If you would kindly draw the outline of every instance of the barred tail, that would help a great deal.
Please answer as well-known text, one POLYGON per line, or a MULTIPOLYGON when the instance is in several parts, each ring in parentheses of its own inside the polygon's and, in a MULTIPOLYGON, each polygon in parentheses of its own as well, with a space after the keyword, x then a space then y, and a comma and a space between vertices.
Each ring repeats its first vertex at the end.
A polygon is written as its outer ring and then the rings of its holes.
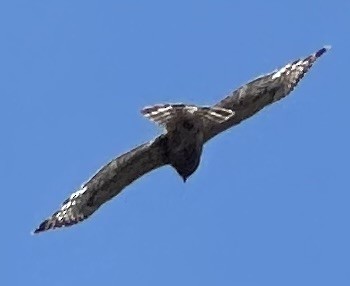
POLYGON ((221 123, 229 119, 234 115, 234 111, 227 109, 219 107, 212 107, 200 106, 181 104, 162 104, 146 107, 140 111, 147 118, 156 123, 160 125, 166 125, 170 121, 180 118, 188 113, 198 116, 200 116, 210 121, 217 123, 221 123))

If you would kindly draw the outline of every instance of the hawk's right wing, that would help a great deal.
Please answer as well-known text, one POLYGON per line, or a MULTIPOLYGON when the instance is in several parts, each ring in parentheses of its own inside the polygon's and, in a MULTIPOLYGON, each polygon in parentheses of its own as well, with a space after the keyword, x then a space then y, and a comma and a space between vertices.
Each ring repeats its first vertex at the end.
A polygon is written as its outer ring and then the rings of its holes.
POLYGON ((228 96, 213 106, 232 110, 235 112, 235 116, 220 124, 214 124, 209 121, 206 127, 205 140, 208 140, 220 133, 248 118, 266 106, 287 96, 297 85, 318 58, 322 56, 330 47, 325 47, 305 58, 299 59, 286 65, 282 68, 276 70, 268 74, 261 76, 254 80, 242 86, 233 92, 228 96))
POLYGON ((140 177, 154 169, 162 166, 168 164, 166 153, 167 147, 167 139, 163 134, 154 140, 139 146, 132 150, 112 160, 98 171, 89 181, 82 185, 82 187, 63 202, 61 208, 51 216, 42 222, 34 232, 37 233, 51 229, 73 225, 87 218, 98 209, 101 205, 120 193, 125 187, 140 177))

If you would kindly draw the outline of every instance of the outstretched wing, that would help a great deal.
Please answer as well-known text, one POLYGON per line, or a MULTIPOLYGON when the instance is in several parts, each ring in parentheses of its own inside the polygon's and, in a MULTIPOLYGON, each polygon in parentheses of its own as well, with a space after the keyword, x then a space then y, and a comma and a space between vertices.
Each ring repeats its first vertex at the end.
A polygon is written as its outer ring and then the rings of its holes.
POLYGON ((242 86, 233 92, 228 96, 213 106, 234 110, 236 114, 228 120, 220 124, 214 124, 210 122, 206 125, 205 140, 207 141, 219 133, 222 132, 248 118, 268 105, 281 99, 288 95, 292 91, 318 58, 322 56, 330 47, 325 47, 305 58, 297 60, 284 66, 284 67, 266 75, 261 76, 254 80, 242 86))
POLYGON ((98 171, 89 181, 82 185, 81 189, 72 194, 69 198, 64 201, 60 209, 47 219, 42 222, 34 232, 37 233, 51 229, 73 225, 87 218, 93 213, 104 203, 120 193, 125 187, 143 175, 161 166, 168 164, 166 153, 166 137, 162 135, 152 141, 144 144, 112 160, 98 171))

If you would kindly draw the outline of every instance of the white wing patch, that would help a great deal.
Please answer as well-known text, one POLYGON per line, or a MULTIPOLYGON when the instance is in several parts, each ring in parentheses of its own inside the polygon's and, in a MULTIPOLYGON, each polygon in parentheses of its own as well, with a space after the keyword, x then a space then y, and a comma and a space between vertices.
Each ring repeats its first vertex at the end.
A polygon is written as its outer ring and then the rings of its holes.
POLYGON ((286 65, 280 69, 274 72, 274 73, 271 78, 274 79, 292 74, 293 72, 297 75, 303 74, 304 73, 309 70, 309 69, 315 61, 315 60, 321 56, 328 50, 332 47, 328 46, 324 46, 324 47, 308 57, 307 57, 303 59, 299 59, 293 62, 286 65))
POLYGON ((91 196, 86 193, 87 189, 86 185, 79 190, 75 192, 66 200, 62 204, 61 208, 50 217, 41 223, 34 233, 38 233, 50 229, 58 228, 72 225, 77 223, 83 220, 89 216, 95 209, 92 207, 88 207, 87 203, 90 197, 91 196))

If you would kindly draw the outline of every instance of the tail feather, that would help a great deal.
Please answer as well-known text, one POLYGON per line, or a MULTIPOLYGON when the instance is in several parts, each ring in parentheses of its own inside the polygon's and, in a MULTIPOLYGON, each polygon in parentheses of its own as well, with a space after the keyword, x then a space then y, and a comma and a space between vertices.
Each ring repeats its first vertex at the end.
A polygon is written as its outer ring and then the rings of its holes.
POLYGON ((198 113, 211 121, 219 123, 221 123, 227 120, 233 116, 234 114, 233 110, 217 107, 201 107, 198 111, 198 113))
POLYGON ((212 121, 216 123, 221 123, 229 119, 234 115, 234 111, 227 109, 219 107, 211 107, 191 105, 181 104, 161 104, 157 105, 151 106, 143 108, 141 112, 145 117, 158 124, 162 125, 166 125, 170 121, 176 119, 177 117, 185 115, 187 113, 203 117, 207 120, 212 121))

